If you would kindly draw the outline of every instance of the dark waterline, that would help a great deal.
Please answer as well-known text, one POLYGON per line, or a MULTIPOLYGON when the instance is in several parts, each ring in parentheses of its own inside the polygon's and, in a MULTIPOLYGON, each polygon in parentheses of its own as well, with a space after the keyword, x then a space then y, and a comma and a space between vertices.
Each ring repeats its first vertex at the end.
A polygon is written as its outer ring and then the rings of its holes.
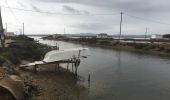
POLYGON ((129 52, 110 49, 95 47, 82 46, 82 45, 65 42, 57 41, 46 41, 48 40, 39 42, 44 43, 51 45, 55 45, 56 43, 60 44, 60 49, 72 48, 77 47, 87 47, 90 49, 91 55, 88 59, 83 59, 79 68, 79 75, 84 77, 86 79, 85 84, 87 83, 87 78, 89 73, 91 76, 91 81, 89 91, 89 95, 85 98, 81 98, 84 100, 169 100, 170 98, 170 58, 166 57, 153 56, 144 54, 129 52))

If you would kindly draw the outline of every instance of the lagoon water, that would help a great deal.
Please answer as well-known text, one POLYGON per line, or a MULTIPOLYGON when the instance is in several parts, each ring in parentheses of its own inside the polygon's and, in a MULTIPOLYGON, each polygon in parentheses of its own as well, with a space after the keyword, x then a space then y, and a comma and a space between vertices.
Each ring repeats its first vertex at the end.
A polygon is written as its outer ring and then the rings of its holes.
POLYGON ((86 96, 79 99, 82 100, 170 100, 170 57, 163 57, 144 54, 133 52, 116 50, 104 48, 97 47, 83 46, 83 45, 66 42, 59 41, 41 40, 39 42, 44 43, 50 45, 56 45, 57 42, 60 46, 60 49, 72 48, 77 47, 88 47, 90 50, 91 57, 90 55, 87 59, 82 59, 81 63, 78 69, 78 74, 83 77, 86 79, 84 83, 86 86, 87 82, 87 78, 90 73, 91 77, 91 80, 89 90, 89 94, 86 96))

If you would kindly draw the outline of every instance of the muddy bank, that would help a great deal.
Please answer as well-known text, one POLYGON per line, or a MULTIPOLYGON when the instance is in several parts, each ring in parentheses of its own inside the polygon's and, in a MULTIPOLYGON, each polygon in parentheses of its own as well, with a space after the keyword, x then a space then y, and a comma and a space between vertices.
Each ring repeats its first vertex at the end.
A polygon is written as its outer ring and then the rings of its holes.
MULTIPOLYGON (((169 56, 170 56, 170 43, 168 42, 163 42, 159 43, 157 42, 153 43, 155 42, 145 43, 140 43, 133 41, 135 42, 123 42, 119 43, 118 41, 110 39, 97 39, 93 38, 85 39, 79 38, 77 39, 59 39, 61 41, 77 43, 79 44, 93 46, 105 48, 108 48, 122 50, 126 50, 136 52, 145 53, 154 55, 169 56)), ((57 39, 55 39, 55 40, 59 40, 57 39)))
POLYGON ((83 86, 83 85, 79 84, 79 78, 77 78, 74 74, 70 72, 66 72, 64 68, 60 68, 60 72, 55 72, 54 65, 51 65, 43 66, 42 70, 35 74, 32 69, 27 70, 23 70, 19 69, 20 64, 25 64, 33 61, 40 60, 41 60, 46 52, 46 48, 44 52, 44 47, 46 47, 46 45, 41 44, 37 42, 32 39, 25 36, 20 36, 16 37, 13 37, 11 42, 9 44, 8 42, 8 47, 4 48, 5 49, 0 48, 0 83, 6 82, 6 77, 12 81, 6 83, 12 84, 10 83, 15 83, 15 80, 11 80, 10 76, 14 75, 20 78, 21 78, 21 83, 25 85, 22 86, 24 90, 20 91, 16 88, 13 89, 13 87, 20 87, 21 85, 18 86, 14 84, 12 87, 8 86, 5 84, 2 85, 2 87, 8 87, 7 89, 3 90, 5 88, 0 88, 0 99, 7 100, 14 100, 15 96, 14 95, 16 94, 12 94, 11 90, 15 92, 16 91, 20 93, 23 98, 18 100, 78 100, 82 97, 88 94, 88 89, 83 86), (7 98, 9 93, 12 97, 11 98, 7 98), (2 90, 4 91, 6 92, 2 92, 2 90))
POLYGON ((20 71, 20 75, 23 77, 28 78, 30 78, 34 84, 36 84, 42 88, 42 89, 39 95, 33 96, 32 100, 79 100, 85 96, 88 95, 88 88, 87 88, 80 84, 81 80, 75 76, 72 72, 68 71, 67 72, 64 68, 60 68, 60 71, 55 71, 54 68, 55 65, 50 65, 46 66, 42 66, 46 69, 35 74, 33 71, 20 71))

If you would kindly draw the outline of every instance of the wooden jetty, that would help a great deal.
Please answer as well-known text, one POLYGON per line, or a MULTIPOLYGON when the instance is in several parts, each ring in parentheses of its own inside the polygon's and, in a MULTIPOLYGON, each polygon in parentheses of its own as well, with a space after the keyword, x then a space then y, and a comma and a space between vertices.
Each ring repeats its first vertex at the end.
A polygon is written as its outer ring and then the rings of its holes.
POLYGON ((72 72, 76 74, 74 75, 77 75, 78 66, 80 65, 81 58, 85 58, 84 57, 89 55, 87 51, 88 51, 88 48, 77 48, 75 49, 59 50, 53 50, 47 53, 46 54, 43 60, 41 61, 35 61, 35 62, 24 65, 21 65, 20 68, 24 68, 28 67, 33 66, 34 72, 36 73, 38 68, 42 66, 39 65, 55 64, 55 70, 59 69, 57 70, 59 71, 60 66, 58 65, 63 64, 67 64, 67 72, 69 68, 68 68, 70 64, 72 68, 72 72))

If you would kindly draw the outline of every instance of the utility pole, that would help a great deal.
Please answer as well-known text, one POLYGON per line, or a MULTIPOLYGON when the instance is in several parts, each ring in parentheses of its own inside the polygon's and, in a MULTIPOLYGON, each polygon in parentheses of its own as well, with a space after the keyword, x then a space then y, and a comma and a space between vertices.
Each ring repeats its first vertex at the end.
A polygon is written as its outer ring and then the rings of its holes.
POLYGON ((19 29, 19 35, 22 35, 22 29, 19 29))
POLYGON ((64 34, 66 34, 66 31, 64 27, 64 34))
POLYGON ((122 18, 123 12, 121 12, 121 16, 120 25, 120 29, 119 40, 119 44, 120 42, 122 31, 122 18))
POLYGON ((145 37, 145 41, 147 37, 147 34, 148 28, 146 26, 145 37))
POLYGON ((16 35, 18 35, 17 31, 16 30, 16 35))
POLYGON ((23 24, 23 36, 24 34, 24 22, 23 24))
POLYGON ((6 33, 8 28, 7 24, 8 23, 5 23, 6 27, 6 33))
POLYGON ((1 6, 0 9, 0 35, 1 45, 3 49, 5 46, 5 36, 4 32, 2 19, 1 12, 1 6))
POLYGON ((3 26, 1 13, 1 6, 0 9, 0 35, 4 34, 3 33, 3 26))

